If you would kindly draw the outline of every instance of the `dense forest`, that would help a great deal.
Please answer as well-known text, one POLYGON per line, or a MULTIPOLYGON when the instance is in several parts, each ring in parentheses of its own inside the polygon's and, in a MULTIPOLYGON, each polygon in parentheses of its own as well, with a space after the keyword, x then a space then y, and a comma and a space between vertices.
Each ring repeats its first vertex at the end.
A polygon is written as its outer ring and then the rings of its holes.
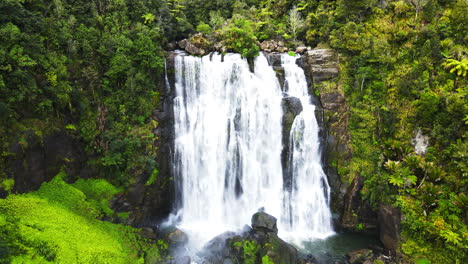
POLYGON ((91 0, 1 0, 0 8, 0 263, 161 263, 168 245, 162 241, 155 243, 141 237, 138 229, 121 224, 129 213, 115 213, 108 203, 116 194, 124 192, 143 174, 147 186, 155 183, 159 169, 157 150, 159 138, 154 132, 159 126, 152 113, 160 103, 160 86, 164 85, 165 59, 174 42, 187 38, 207 50, 217 50, 220 45, 227 52, 236 52, 247 58, 258 56, 261 41, 268 40, 280 41, 293 52, 299 45, 334 49, 339 55, 340 76, 338 84, 349 106, 349 129, 352 157, 330 161, 343 179, 350 182, 356 177, 364 177, 363 197, 376 211, 380 204, 391 204, 402 211, 401 245, 399 249, 400 261, 410 263, 419 258, 432 263, 465 263, 468 246, 467 212, 468 146, 468 81, 468 2, 464 0, 236 0, 91 0), (64 160, 61 167, 51 169, 57 175, 50 181, 32 188, 19 188, 11 169, 11 161, 19 150, 26 151, 34 141, 41 146, 46 136, 61 132, 83 145, 91 173, 85 177, 68 169, 69 160, 64 160), (424 154, 416 153, 411 144, 416 132, 428 136, 429 145, 424 154))

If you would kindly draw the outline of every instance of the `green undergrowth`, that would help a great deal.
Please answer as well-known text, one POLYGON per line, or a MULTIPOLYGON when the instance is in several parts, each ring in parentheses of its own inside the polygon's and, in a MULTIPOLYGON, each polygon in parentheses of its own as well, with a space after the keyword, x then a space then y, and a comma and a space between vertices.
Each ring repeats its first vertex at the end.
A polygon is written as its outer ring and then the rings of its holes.
POLYGON ((118 191, 115 187, 103 180, 80 180, 73 184, 66 184, 63 179, 66 175, 60 172, 52 181, 43 184, 38 191, 20 195, 11 195, 4 199, 0 199, 0 263, 145 263, 157 263, 162 260, 161 253, 167 246, 161 241, 151 243, 139 236, 138 229, 118 224, 98 220, 97 217, 113 214, 112 210, 108 206, 108 201, 118 191))

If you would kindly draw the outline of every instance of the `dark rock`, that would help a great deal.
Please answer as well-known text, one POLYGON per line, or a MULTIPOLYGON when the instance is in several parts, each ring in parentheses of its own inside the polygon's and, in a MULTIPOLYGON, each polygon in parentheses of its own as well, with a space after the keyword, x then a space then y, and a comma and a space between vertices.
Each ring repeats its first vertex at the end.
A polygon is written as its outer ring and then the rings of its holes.
POLYGON ((177 246, 181 246, 185 245, 188 241, 188 237, 186 233, 179 229, 175 228, 175 229, 167 234, 167 238, 170 244, 173 245, 177 246))
POLYGON ((347 190, 346 194, 344 198, 344 206, 343 213, 341 221, 341 227, 349 229, 355 229, 358 224, 362 224, 366 228, 375 228, 375 224, 376 214, 372 209, 368 201, 364 200, 361 194, 364 182, 364 178, 358 174, 353 180, 351 184, 347 190))
POLYGON ((283 67, 278 67, 274 66, 273 69, 275 71, 277 79, 278 79, 281 89, 282 88, 284 87, 285 79, 285 72, 283 67))
POLYGON ((278 233, 277 223, 277 219, 274 217, 264 212, 258 212, 253 215, 251 219, 251 223, 253 230, 257 231, 268 232, 272 232, 276 234, 278 233))
POLYGON ((274 263, 292 264, 296 264, 298 259, 297 256, 297 249, 292 246, 281 239, 274 233, 268 233, 266 241, 268 241, 264 244, 271 245, 271 247, 268 251, 267 254, 274 263))
POLYGON ((30 131, 21 136, 26 143, 17 143, 11 144, 9 151, 11 152, 6 161, 6 167, 5 171, 8 177, 15 179, 15 185, 12 192, 22 193, 36 190, 40 187, 42 183, 50 180, 59 173, 62 167, 66 167, 66 172, 69 176, 67 180, 73 180, 79 177, 88 178, 95 173, 87 164, 87 157, 84 144, 75 138, 72 133, 61 131, 41 138, 30 131))
POLYGON ((348 253, 347 256, 350 264, 361 264, 372 257, 373 254, 371 250, 367 249, 362 249, 354 251, 348 253))
POLYGON ((331 92, 327 93, 321 94, 320 98, 322 105, 322 106, 325 110, 334 111, 339 111, 340 107, 345 103, 345 100, 342 94, 338 92, 331 92))
POLYGON ((267 52, 263 54, 265 55, 270 66, 275 67, 282 67, 282 64, 281 55, 277 53, 269 53, 267 52))
POLYGON ((283 112, 282 121, 282 148, 281 159, 283 171, 283 179, 285 187, 289 190, 292 186, 291 183, 292 179, 290 173, 289 167, 290 145, 290 133, 292 125, 297 115, 298 115, 302 112, 303 108, 302 104, 299 98, 293 97, 283 97, 281 104, 283 112))
POLYGON ((140 231, 140 235, 144 238, 150 239, 152 240, 156 240, 158 237, 154 229, 149 227, 142 227, 140 231))
POLYGON ((390 205, 386 205, 382 204, 379 208, 378 215, 378 220, 380 239, 384 246, 394 255, 399 251, 400 241, 401 240, 400 236, 401 214, 399 209, 395 207, 390 205))
POLYGON ((244 248, 246 244, 251 245, 252 242, 255 245, 256 251, 252 253, 256 256, 250 256, 258 262, 261 261, 262 257, 267 256, 275 263, 290 264, 296 264, 298 260, 297 255, 297 250, 292 246, 285 242, 277 236, 276 218, 263 212, 258 212, 252 216, 252 221, 253 229, 249 229, 239 234, 228 232, 222 234, 214 238, 204 246, 199 256, 208 263, 215 264, 245 263, 245 259, 244 248))
POLYGON ((177 44, 176 42, 169 42, 166 47, 167 50, 172 51, 176 49, 178 45, 177 44))
POLYGON ((226 258, 229 258, 230 255, 229 248, 227 241, 238 235, 233 232, 226 232, 217 236, 209 241, 203 248, 199 254, 202 258, 206 259, 210 263, 223 263, 226 258))

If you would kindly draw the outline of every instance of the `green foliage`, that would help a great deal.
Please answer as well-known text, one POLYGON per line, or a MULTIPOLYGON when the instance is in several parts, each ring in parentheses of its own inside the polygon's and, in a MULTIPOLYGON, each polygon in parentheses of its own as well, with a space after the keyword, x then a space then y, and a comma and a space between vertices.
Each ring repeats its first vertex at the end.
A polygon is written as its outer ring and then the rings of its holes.
MULTIPOLYGON (((300 1, 281 0, 215 1, 194 0, 116 1, 33 1, 9 0, 0 3, 0 188, 10 193, 14 183, 5 176, 10 142, 18 143, 23 150, 29 147, 25 135, 30 129, 41 138, 53 132, 65 129, 84 144, 97 178, 105 178, 122 188, 132 184, 138 174, 146 177, 148 185, 159 182, 154 131, 158 125, 150 113, 158 106, 164 66, 164 52, 162 48, 168 42, 192 36, 197 45, 209 48, 217 42, 247 58, 254 58, 259 52, 258 41, 273 39, 282 41, 288 46, 303 44, 315 47, 331 47, 340 53, 340 79, 336 82, 344 93, 349 111, 348 125, 351 160, 338 160, 340 177, 349 183, 356 177, 364 177, 363 197, 376 207, 382 202, 397 205, 404 214, 402 251, 410 262, 423 257, 434 263, 462 263, 467 242, 466 227, 468 157, 467 129, 468 106, 466 40, 468 7, 465 0, 418 0, 378 1, 374 0, 300 1), (417 129, 431 138, 426 154, 415 154, 411 141, 417 129)), ((74 215, 85 214, 93 218, 113 214, 105 201, 119 190, 99 180, 79 181, 69 186, 57 177, 30 196, 11 196, 1 203, 37 203, 47 211, 60 210, 74 215)), ((21 245, 13 248, 18 262, 25 261, 35 252, 38 259, 49 261, 61 251, 41 240, 26 243, 22 234, 11 230, 32 230, 35 226, 10 225, 10 217, 0 213, 0 222, 21 245)), ((329 92, 317 87, 315 94, 329 92)))
POLYGON ((212 33, 212 27, 211 29, 210 25, 203 23, 205 22, 199 22, 201 23, 197 26, 196 30, 201 33, 207 35, 211 33, 212 33))
POLYGON ((93 204, 94 207, 99 209, 106 215, 110 216, 114 213, 109 207, 109 200, 116 194, 120 192, 117 188, 103 179, 90 179, 86 180, 82 179, 78 179, 73 185, 73 187, 79 190, 84 193, 89 200, 89 202, 93 204))
POLYGON ((428 260, 424 258, 420 258, 416 259, 414 263, 417 264, 428 264, 432 263, 428 260))
POLYGON ((14 179, 2 179, 4 180, 0 180, 0 188, 1 188, 8 193, 10 193, 12 189, 13 188, 15 183, 14 179))
POLYGON ((450 73, 455 73, 459 76, 461 76, 466 77, 468 70, 468 59, 466 58, 464 58, 460 61, 453 59, 447 59, 445 63, 443 64, 445 68, 450 69, 450 73))
POLYGON ((154 184, 158 176, 159 172, 157 169, 154 169, 151 174, 147 181, 146 181, 145 185, 150 185, 154 184))
POLYGON ((81 187, 85 192, 66 183, 61 179, 65 176, 62 172, 50 182, 46 183, 36 192, 20 195, 12 195, 0 200, 0 226, 1 240, 6 246, 8 255, 2 257, 1 261, 11 263, 142 263, 146 260, 155 262, 162 261, 162 251, 168 247, 162 243, 152 244, 138 236, 137 230, 133 228, 101 221, 95 219, 96 213, 102 209, 95 202, 108 201, 115 189, 105 181, 81 180, 75 185, 81 187), (146 251, 144 256, 140 251, 146 251))
MULTIPOLYGON (((238 241, 233 243, 234 248, 236 248, 241 251, 243 263, 246 264, 255 264, 256 262, 258 252, 260 248, 260 247, 255 241, 245 240, 241 240, 243 241, 238 241)), ((262 259, 262 264, 263 262, 263 257, 262 259)))
POLYGON ((227 48, 235 52, 240 53, 243 57, 248 58, 252 58, 258 55, 259 49, 257 44, 257 40, 254 34, 252 23, 244 18, 236 17, 227 28, 223 29, 222 34, 225 43, 227 48))
POLYGON ((267 255, 266 255, 262 257, 262 264, 275 264, 275 262, 267 255))

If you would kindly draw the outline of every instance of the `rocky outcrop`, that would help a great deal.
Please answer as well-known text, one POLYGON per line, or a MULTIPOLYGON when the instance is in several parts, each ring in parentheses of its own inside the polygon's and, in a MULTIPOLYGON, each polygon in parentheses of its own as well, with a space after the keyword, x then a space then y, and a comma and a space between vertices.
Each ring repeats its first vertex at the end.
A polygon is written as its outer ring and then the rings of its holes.
POLYGON ((400 242, 401 238, 400 236, 401 220, 401 214, 399 209, 393 206, 389 205, 383 205, 383 204, 379 206, 378 217, 379 233, 380 239, 385 248, 390 251, 393 255, 397 255, 399 251, 400 242))
POLYGON ((75 131, 71 130, 67 132, 63 131, 48 135, 42 138, 37 136, 31 131, 26 133, 20 143, 16 143, 11 145, 9 150, 11 154, 7 161, 7 176, 15 180, 14 192, 22 193, 36 190, 40 187, 42 183, 50 180, 65 166, 67 174, 71 175, 70 180, 74 177, 88 178, 92 175, 92 171, 87 165, 87 157, 82 143, 73 136, 75 131))
MULTIPOLYGON (((186 51, 188 54, 198 56, 202 56, 207 54, 211 51, 213 50, 209 42, 201 33, 193 35, 190 39, 184 39, 178 42, 177 41, 177 46, 181 49, 186 51)), ((222 49, 222 47, 219 48, 222 49)))
POLYGON ((321 82, 332 79, 338 76, 339 72, 338 63, 338 58, 336 54, 333 50, 329 49, 314 49, 306 52, 305 54, 307 63, 310 67, 310 71, 315 84, 319 84, 321 82))
POLYGON ((283 53, 288 51, 288 48, 283 45, 285 44, 281 41, 270 40, 266 40, 259 44, 260 48, 260 50, 267 52, 279 52, 283 53))
POLYGON ((202 251, 201 256, 208 263, 213 264, 236 263, 262 263, 262 259, 268 259, 274 263, 291 264, 296 264, 298 260, 297 251, 294 247, 285 242, 277 236, 276 218, 264 212, 258 212, 252 216, 252 228, 248 227, 244 228, 244 232, 238 234, 231 232, 227 232, 213 239, 207 243, 202 251))
POLYGON ((352 158, 352 152, 350 144, 350 135, 348 130, 349 114, 349 108, 344 95, 343 86, 340 81, 339 74, 339 57, 332 49, 314 49, 305 52, 304 57, 304 68, 308 74, 313 86, 314 93, 319 95, 321 105, 323 109, 324 122, 326 129, 325 141, 326 145, 325 169, 328 176, 332 191, 332 211, 341 213, 341 217, 337 224, 345 228, 356 228, 358 224, 368 227, 375 227, 376 223, 376 215, 371 208, 368 202, 363 200, 361 196, 361 192, 363 184, 363 178, 359 175, 349 175, 339 174, 338 171, 352 158))

